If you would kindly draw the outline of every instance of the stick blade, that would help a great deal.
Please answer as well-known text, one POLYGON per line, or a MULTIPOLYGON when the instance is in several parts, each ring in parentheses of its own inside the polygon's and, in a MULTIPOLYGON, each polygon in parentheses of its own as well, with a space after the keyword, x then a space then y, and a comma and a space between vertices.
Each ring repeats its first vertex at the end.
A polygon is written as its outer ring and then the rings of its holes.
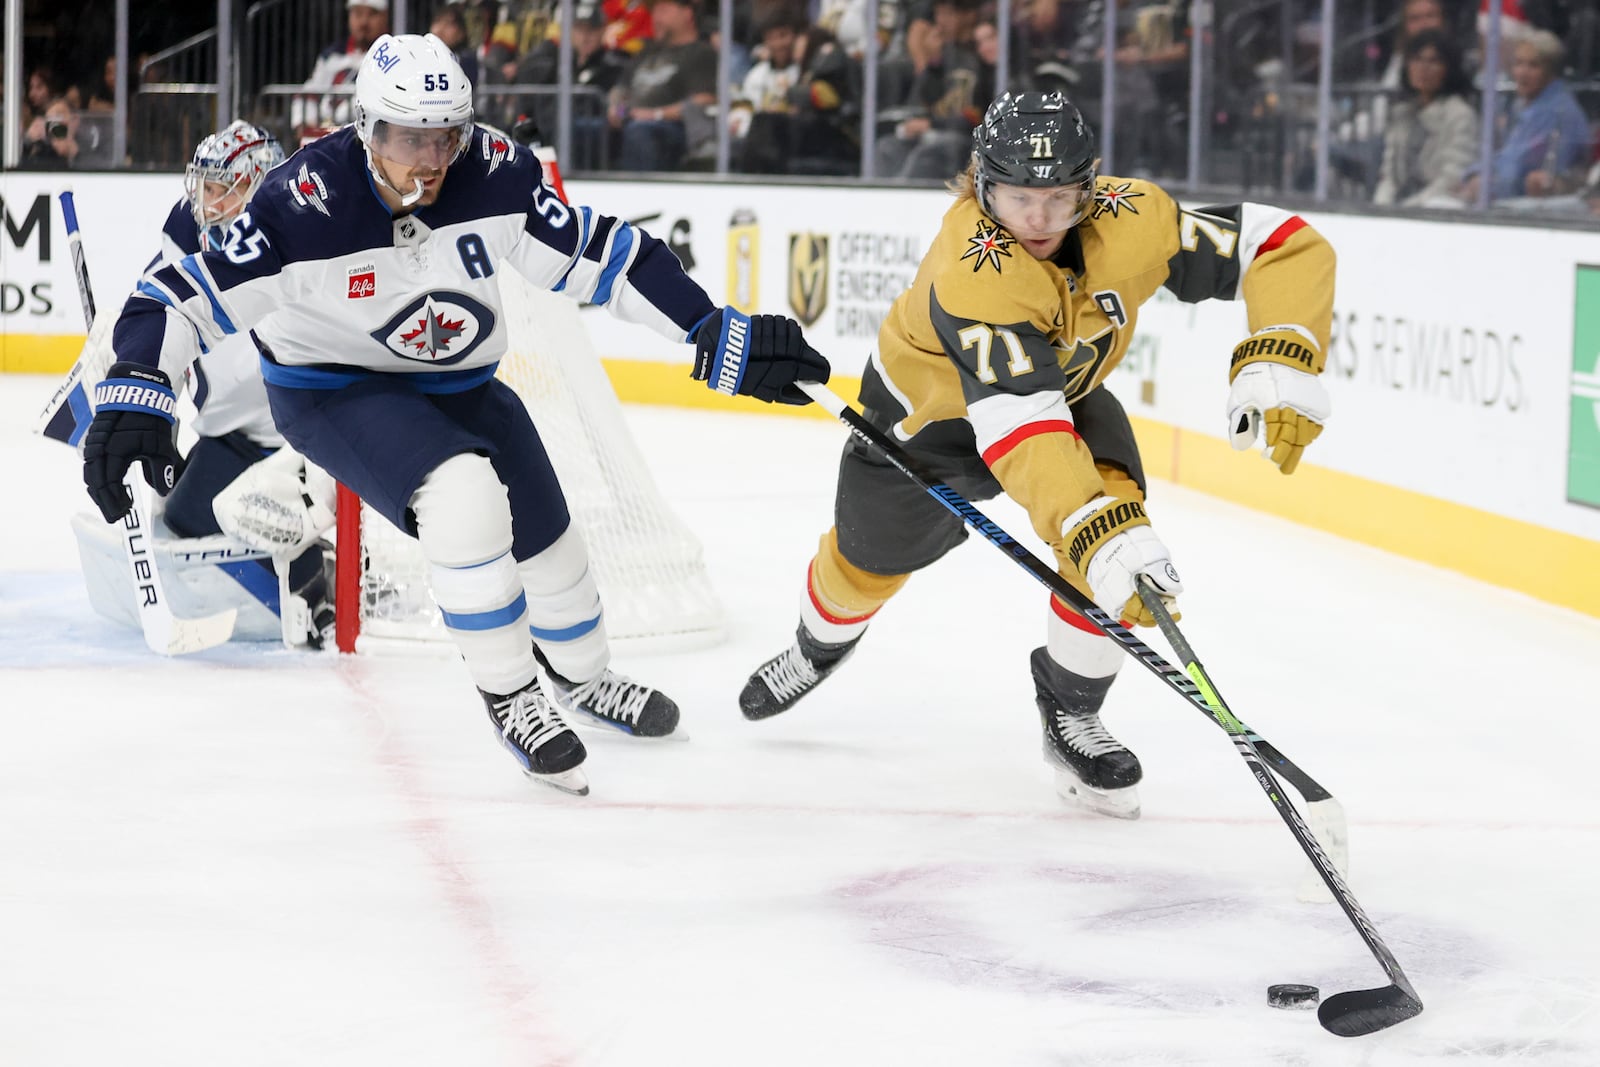
POLYGON ((157 631, 164 629, 164 633, 152 633, 149 627, 145 632, 147 642, 153 651, 169 656, 184 655, 207 650, 230 641, 236 621, 236 609, 230 608, 214 615, 193 619, 170 618, 170 623, 165 627, 156 627, 157 631))
POLYGON ((1421 1013, 1424 1005, 1416 995, 1393 984, 1378 988, 1348 991, 1336 994, 1323 1001, 1318 1010, 1318 1020, 1326 1030, 1340 1037, 1360 1037, 1385 1029, 1412 1018, 1421 1013))

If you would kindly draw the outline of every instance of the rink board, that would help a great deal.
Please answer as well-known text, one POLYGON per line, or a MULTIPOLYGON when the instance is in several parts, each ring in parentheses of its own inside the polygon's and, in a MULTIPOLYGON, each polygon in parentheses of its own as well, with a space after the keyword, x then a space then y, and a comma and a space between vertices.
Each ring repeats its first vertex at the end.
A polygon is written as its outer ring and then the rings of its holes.
MULTIPOLYGON (((1296 476, 1286 479, 1256 457, 1234 454, 1222 440, 1227 354, 1246 329, 1240 304, 1182 305, 1163 292, 1141 309, 1136 342, 1108 383, 1133 415, 1151 475, 1600 616, 1600 301, 1582 297, 1600 291, 1600 237, 1590 233, 1314 214, 1307 217, 1339 250, 1335 321, 1327 375, 1335 415, 1296 476), (1496 263, 1516 264, 1515 278, 1491 276, 1486 248, 1496 263)), ((949 200, 940 192, 697 183, 569 182, 571 197, 636 222, 667 242, 714 298, 752 311, 793 314, 835 365, 837 390, 851 397, 884 313, 911 278, 949 200)), ((67 175, 0 174, 4 226, 0 236, 0 368, 15 372, 64 372, 81 342, 82 321, 55 194, 67 175)), ((100 307, 117 307, 153 251, 154 230, 182 189, 179 175, 72 175, 100 307)), ((717 396, 687 378, 688 351, 593 309, 585 319, 622 398, 633 403, 759 408, 717 396)))

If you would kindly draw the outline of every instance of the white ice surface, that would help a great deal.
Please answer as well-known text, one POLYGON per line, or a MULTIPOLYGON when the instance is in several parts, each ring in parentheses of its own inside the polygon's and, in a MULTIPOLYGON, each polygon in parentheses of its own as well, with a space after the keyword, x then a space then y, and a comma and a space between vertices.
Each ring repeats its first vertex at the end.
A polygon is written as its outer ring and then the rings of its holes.
MULTIPOLYGON (((1312 982, 1327 994, 1384 980, 1342 913, 1294 900, 1303 860, 1223 732, 1130 661, 1111 696, 1105 721, 1144 760, 1143 819, 1128 824, 1080 813, 1057 801, 1041 758, 1026 655, 1042 639, 1045 596, 1025 572, 976 541, 910 582, 839 674, 792 712, 757 725, 741 720, 734 697, 750 670, 791 640, 803 566, 828 522, 840 428, 829 423, 643 408, 629 415, 668 495, 702 535, 732 635, 712 651, 617 661, 678 699, 693 741, 653 744, 589 732, 591 797, 574 799, 526 781, 492 740, 476 695, 456 661, 309 655, 247 645, 165 662, 89 609, 66 519, 87 506, 71 452, 28 433, 52 380, 0 376, 0 444, 8 502, 0 507, 0 1065, 42 1065, 694 1065, 1247 1065, 1600 1064, 1598 621, 1161 484, 1150 508, 1186 579, 1183 628, 1236 712, 1341 798, 1351 819, 1354 889, 1428 1004, 1423 1016, 1377 1036, 1345 1041, 1264 1002, 1269 982, 1312 982)), ((985 509, 1015 534, 1028 529, 1019 512, 999 501, 985 509)))

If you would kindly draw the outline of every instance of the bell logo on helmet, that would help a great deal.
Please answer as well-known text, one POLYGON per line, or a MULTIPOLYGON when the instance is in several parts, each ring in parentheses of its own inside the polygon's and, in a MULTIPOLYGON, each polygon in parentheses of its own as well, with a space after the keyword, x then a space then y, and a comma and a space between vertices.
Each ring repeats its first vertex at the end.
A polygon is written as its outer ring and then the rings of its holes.
POLYGON ((400 61, 400 57, 389 52, 392 39, 380 43, 371 56, 372 62, 385 73, 390 72, 400 61))

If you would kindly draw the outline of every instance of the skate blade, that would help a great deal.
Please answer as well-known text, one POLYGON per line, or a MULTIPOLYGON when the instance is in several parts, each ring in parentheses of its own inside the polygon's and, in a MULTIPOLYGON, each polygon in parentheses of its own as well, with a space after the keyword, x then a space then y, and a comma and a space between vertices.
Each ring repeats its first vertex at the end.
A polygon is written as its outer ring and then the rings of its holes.
POLYGON ((1069 771, 1056 770, 1056 792, 1066 801, 1091 812, 1110 817, 1131 820, 1138 819, 1141 813, 1140 803, 1136 785, 1112 790, 1100 790, 1085 784, 1069 771))
POLYGON ((590 790, 587 778, 581 767, 575 767, 566 771, 549 774, 541 774, 525 769, 525 774, 532 779, 574 796, 587 796, 590 790))

